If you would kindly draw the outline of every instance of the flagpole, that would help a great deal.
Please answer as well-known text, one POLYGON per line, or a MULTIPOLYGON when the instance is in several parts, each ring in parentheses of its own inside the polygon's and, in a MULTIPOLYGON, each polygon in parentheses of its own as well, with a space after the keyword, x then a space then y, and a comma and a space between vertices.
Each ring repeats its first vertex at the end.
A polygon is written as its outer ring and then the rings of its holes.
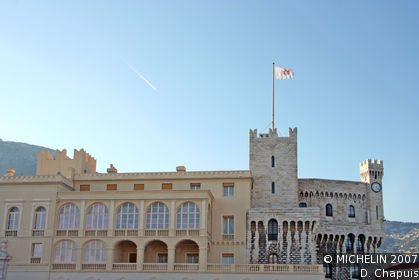
POLYGON ((275 64, 273 61, 273 72, 272 89, 272 134, 274 130, 274 87, 275 71, 275 64))

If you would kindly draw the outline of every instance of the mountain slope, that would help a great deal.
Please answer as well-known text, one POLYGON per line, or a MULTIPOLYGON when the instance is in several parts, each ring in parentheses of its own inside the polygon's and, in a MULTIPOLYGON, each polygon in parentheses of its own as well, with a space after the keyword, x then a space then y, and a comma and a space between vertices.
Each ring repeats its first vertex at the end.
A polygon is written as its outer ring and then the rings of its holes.
POLYGON ((419 249, 419 223, 409 223, 394 221, 386 221, 386 230, 385 239, 380 249, 381 251, 390 252, 398 252, 405 253, 409 252, 414 253, 418 253, 419 249))
MULTIPOLYGON (((36 167, 38 152, 38 150, 45 150, 49 148, 24 143, 8 141, 2 141, 0 138, 0 177, 6 173, 6 169, 11 168, 15 169, 16 173, 15 174, 16 176, 23 175, 34 175, 36 172, 36 167)), ((55 157, 55 151, 50 149, 51 155, 55 157)))

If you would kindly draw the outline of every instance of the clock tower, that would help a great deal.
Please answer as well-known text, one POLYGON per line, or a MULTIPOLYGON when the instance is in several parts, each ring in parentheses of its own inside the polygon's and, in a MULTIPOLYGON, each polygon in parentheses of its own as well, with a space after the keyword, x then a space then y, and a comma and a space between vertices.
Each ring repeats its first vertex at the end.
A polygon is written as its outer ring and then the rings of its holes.
POLYGON ((373 160, 369 159, 360 163, 360 176, 362 181, 366 183, 366 193, 368 210, 367 213, 367 220, 368 224, 383 224, 384 220, 382 188, 383 168, 383 160, 373 160))

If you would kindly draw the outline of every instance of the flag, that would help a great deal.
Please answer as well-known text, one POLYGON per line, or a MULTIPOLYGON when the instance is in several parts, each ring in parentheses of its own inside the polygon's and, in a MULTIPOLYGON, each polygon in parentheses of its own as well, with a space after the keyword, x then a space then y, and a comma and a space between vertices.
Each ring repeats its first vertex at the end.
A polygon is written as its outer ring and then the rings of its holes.
POLYGON ((276 66, 275 67, 275 78, 278 79, 292 79, 294 76, 294 70, 292 69, 283 68, 276 66))

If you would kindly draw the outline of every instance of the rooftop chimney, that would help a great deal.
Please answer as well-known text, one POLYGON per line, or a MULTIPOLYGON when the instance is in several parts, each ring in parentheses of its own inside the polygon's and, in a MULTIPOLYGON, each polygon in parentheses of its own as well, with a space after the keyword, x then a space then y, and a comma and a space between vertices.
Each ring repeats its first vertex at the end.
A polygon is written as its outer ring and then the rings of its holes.
POLYGON ((3 176, 12 177, 13 177, 15 173, 15 170, 12 168, 10 168, 6 170, 6 174, 3 176))
POLYGON ((110 166, 107 170, 107 172, 108 174, 113 173, 118 173, 117 169, 112 165, 114 164, 110 164, 110 166))

